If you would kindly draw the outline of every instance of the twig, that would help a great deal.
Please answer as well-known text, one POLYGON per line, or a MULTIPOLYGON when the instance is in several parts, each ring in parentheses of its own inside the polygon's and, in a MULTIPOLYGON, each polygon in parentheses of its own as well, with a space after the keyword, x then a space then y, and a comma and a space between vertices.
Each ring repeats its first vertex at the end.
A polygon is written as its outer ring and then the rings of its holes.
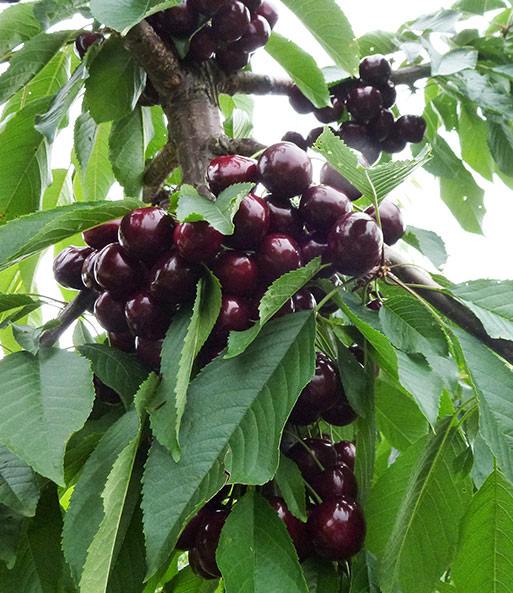
POLYGON ((211 149, 214 155, 222 156, 232 154, 236 154, 249 157, 265 149, 266 145, 262 144, 256 140, 251 138, 243 138, 233 139, 226 136, 221 136, 213 139, 212 138, 211 149))
POLYGON ((153 202, 155 197, 160 191, 162 187, 171 174, 179 165, 175 146, 173 140, 169 140, 151 162, 146 170, 144 177, 145 186, 143 200, 147 203, 153 202))

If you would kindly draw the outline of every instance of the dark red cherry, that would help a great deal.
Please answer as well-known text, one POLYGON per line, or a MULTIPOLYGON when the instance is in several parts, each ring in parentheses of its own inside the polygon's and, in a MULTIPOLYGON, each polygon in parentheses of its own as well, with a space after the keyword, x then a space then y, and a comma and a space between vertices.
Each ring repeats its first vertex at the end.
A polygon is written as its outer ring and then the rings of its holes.
POLYGON ((310 231, 316 231, 322 235, 326 235, 339 218, 353 211, 352 203, 349 198, 341 191, 328 185, 319 185, 317 186, 312 186, 303 193, 300 203, 299 212, 305 224, 310 231))
POLYGON ((243 250, 255 250, 258 246, 260 242, 269 231, 270 217, 268 204, 261 198, 251 193, 244 197, 234 218, 234 231, 233 235, 225 237, 224 241, 227 246, 243 250))
POLYGON ((291 143, 283 142, 272 145, 259 157, 257 168, 260 182, 273 194, 284 198, 289 198, 301 194, 311 185, 313 173, 312 162, 303 150, 291 143))
POLYGON ((213 512, 206 521, 203 522, 196 539, 196 548, 198 555, 199 564, 204 571, 214 576, 221 577, 216 560, 216 551, 218 546, 221 533, 229 513, 226 509, 218 509, 213 512))
POLYGON ((335 465, 337 461, 337 454, 332 444, 324 439, 320 439, 306 438, 301 442, 297 442, 289 451, 288 456, 296 462, 304 478, 309 481, 316 475, 320 473, 326 468, 335 465))
POLYGON ((265 18, 269 23, 272 30, 276 24, 278 20, 278 13, 276 8, 272 0, 263 0, 261 6, 257 9, 257 13, 265 18))
MULTIPOLYGON (((379 213, 384 242, 390 246, 396 243, 404 234, 406 230, 406 226, 404 220, 401 210, 397 205, 392 202, 385 200, 379 205, 379 213)), ((376 219, 375 211, 375 207, 371 206, 364 211, 374 219, 376 219)))
POLYGON ((312 113, 316 109, 314 104, 306 97, 298 87, 294 84, 288 91, 288 95, 290 104, 295 111, 300 114, 305 114, 312 113))
POLYGON ((199 16, 197 12, 187 0, 183 0, 182 4, 167 9, 160 13, 160 20, 163 30, 168 34, 173 36, 186 37, 190 36, 199 27, 199 16))
POLYGON ((116 298, 124 299, 136 291, 144 284, 146 276, 146 271, 140 262, 129 255, 127 251, 118 243, 113 243, 103 248, 98 254, 95 265, 95 277, 97 282, 103 289, 108 291, 116 298))
POLYGON ((301 521, 292 514, 283 499, 279 497, 274 496, 267 499, 272 508, 277 512, 278 516, 285 524, 288 533, 297 551, 300 561, 305 560, 307 556, 306 551, 308 546, 306 541, 307 537, 307 533, 306 524, 301 521))
POLYGON ((366 122, 376 116, 379 111, 383 106, 383 100, 380 92, 376 87, 370 86, 363 87, 355 88, 348 92, 346 102, 347 108, 355 120, 366 122))
POLYGON ((314 114, 317 119, 322 123, 326 124, 338 121, 342 116, 344 112, 344 101, 337 97, 332 97, 332 106, 330 106, 314 110, 314 114))
POLYGON ((392 70, 390 63, 382 54, 376 54, 367 57, 362 60, 359 67, 360 77, 363 82, 377 85, 385 83, 389 80, 392 70))
POLYGON ((321 257, 324 264, 325 254, 327 247, 327 243, 322 241, 324 240, 316 234, 312 233, 303 236, 299 241, 303 261, 305 265, 317 257, 321 257))
POLYGON ((187 524, 181 534, 175 546, 176 549, 184 551, 188 551, 195 548, 197 536, 203 522, 208 520, 213 514, 213 510, 207 506, 203 506, 192 518, 187 524))
POLYGON ((174 222, 170 215, 163 209, 156 207, 142 207, 134 210, 123 217, 119 230, 119 242, 127 250, 130 255, 147 262, 153 262, 164 251, 170 248, 173 244, 174 222))
POLYGON ((252 52, 266 45, 269 40, 271 33, 271 28, 267 20, 263 17, 257 14, 256 13, 251 20, 246 30, 241 38, 237 43, 237 48, 242 51, 247 52, 252 52))
POLYGON ((290 236, 279 234, 270 234, 263 239, 259 247, 257 254, 257 261, 260 271, 262 279, 269 284, 284 274, 292 270, 302 267, 302 262, 300 249, 298 244, 290 236))
POLYGON ((257 173, 256 161, 249 158, 237 155, 229 155, 215 158, 210 163, 207 170, 207 181, 212 192, 216 195, 231 185, 238 183, 251 182, 255 182, 257 173))
POLYGON ((156 302, 148 293, 142 292, 129 299, 125 306, 125 312, 127 323, 131 332, 136 336, 152 340, 156 340, 164 338, 174 312, 173 308, 156 302))
POLYGON ((188 551, 188 559, 189 565, 191 569, 196 575, 202 579, 207 580, 213 580, 219 578, 205 571, 202 567, 199 558, 198 551, 194 548, 188 551))
POLYGON ((162 346, 164 339, 157 340, 153 340, 140 337, 137 337, 135 341, 135 347, 136 353, 141 361, 148 367, 156 372, 160 372, 162 346))
POLYGON ((381 109, 377 116, 369 122, 368 127, 369 134, 373 136, 377 141, 382 141, 389 136, 395 121, 393 113, 388 109, 381 109))
POLYGON ((387 138, 381 143, 381 147, 383 151, 391 154, 398 153, 403 151, 407 144, 406 140, 401 138, 395 134, 395 125, 387 138))
POLYGON ((101 381, 95 374, 93 377, 93 383, 95 392, 97 399, 106 404, 111 405, 115 405, 121 403, 120 395, 114 390, 101 381))
POLYGON ((224 293, 236 296, 251 296, 257 289, 259 282, 259 271, 256 263, 254 257, 238 251, 225 251, 219 255, 213 266, 213 271, 217 278, 220 280, 224 293))
POLYGON ((297 206, 289 199, 283 200, 282 198, 269 195, 264 198, 268 206, 270 223, 269 228, 269 233, 285 234, 295 239, 300 239, 303 235, 303 223, 297 206))
POLYGON ((206 221, 198 221, 200 222, 182 223, 176 226, 174 233, 174 242, 180 256, 189 262, 194 263, 200 263, 212 261, 220 249, 223 241, 223 235, 216 230, 206 221))
POLYGON ((335 465, 327 468, 321 473, 317 475, 312 479, 311 484, 316 493, 324 500, 333 496, 341 496, 352 499, 356 499, 358 490, 356 479, 350 468, 342 462, 338 462, 335 465))
POLYGON ((150 272, 148 284, 151 296, 158 301, 172 305, 178 305, 193 301, 196 295, 196 288, 202 272, 201 267, 189 263, 185 260, 174 250, 161 256, 150 272))
POLYGON ((249 53, 241 51, 235 43, 224 46, 218 49, 216 53, 216 60, 220 67, 227 72, 240 70, 246 67, 249 63, 250 57, 251 57, 249 53))
POLYGON ((243 3, 238 0, 231 0, 227 7, 222 9, 215 14, 212 20, 212 31, 217 40, 224 42, 233 42, 238 40, 244 34, 251 19, 251 14, 249 10, 243 3))
POLYGON ((305 311, 309 311, 314 310, 317 306, 317 302, 314 296, 311 291, 306 288, 303 288, 293 295, 292 300, 294 307, 294 312, 305 311))
POLYGON ((343 274, 353 276, 357 276, 367 273, 380 263, 382 254, 383 242, 383 236, 381 231, 374 220, 367 213, 355 212, 340 218, 333 227, 328 236, 328 245, 327 256, 337 270, 343 274))
POLYGON ((349 92, 353 89, 363 86, 362 82, 358 79, 345 79, 335 84, 329 88, 332 95, 336 96, 345 101, 349 92))
POLYGON ((381 93, 383 101, 383 107, 388 109, 392 107, 396 103, 397 93, 395 85, 392 81, 389 80, 383 84, 379 85, 378 88, 381 93))
POLYGON ((103 224, 83 232, 83 238, 86 244, 98 250, 103 249, 107 244, 118 242, 118 233, 121 219, 117 219, 103 224))
POLYGON ((308 145, 306 139, 302 135, 298 133, 293 131, 289 131, 283 136, 281 140, 285 142, 290 142, 294 144, 303 150, 307 151, 308 145))
POLYGON ((135 338, 130 332, 124 333, 109 332, 108 336, 110 345, 121 350, 125 352, 133 352, 135 348, 135 338))
POLYGON ((365 518, 361 509, 356 502, 338 496, 329 498, 319 505, 313 508, 308 518, 307 527, 315 549, 318 554, 332 561, 346 561, 356 554, 362 549, 366 532, 365 518))
POLYGON ((227 296, 223 296, 220 313, 213 331, 217 340, 225 339, 231 331, 242 331, 248 329, 251 325, 251 311, 249 305, 242 299, 238 297, 227 296))
POLYGON ((129 331, 125 316, 125 302, 116 300, 107 292, 103 292, 97 299, 94 306, 94 313, 97 320, 103 328, 109 332, 125 334, 129 331))
POLYGON ((328 423, 335 426, 345 426, 350 424, 356 420, 358 416, 351 407, 344 393, 342 393, 337 404, 336 404, 321 414, 322 419, 328 423))
POLYGON ((94 268, 96 259, 98 252, 94 251, 86 257, 83 263, 81 271, 81 278, 83 283, 85 287, 96 290, 101 290, 101 287, 98 285, 94 276, 94 268))
POLYGON ((418 143, 423 140, 426 130, 426 122, 423 117, 412 115, 405 115, 400 117, 394 125, 393 134, 407 142, 418 143))
POLYGON ((323 133, 324 129, 323 127, 318 127, 313 129, 312 129, 307 136, 306 140, 307 144, 308 147, 312 147, 320 136, 323 133))
POLYGON ((354 471, 355 462, 355 458, 356 448, 353 442, 345 440, 338 442, 334 444, 334 448, 336 449, 338 457, 338 461, 344 463, 348 466, 351 471, 354 471))
POLYGON ((321 169, 320 176, 321 184, 329 185, 342 191, 351 201, 355 201, 362 197, 362 193, 343 176, 334 169, 329 163, 325 163, 321 169))
POLYGON ((55 258, 53 264, 53 271, 55 279, 61 285, 66 288, 81 290, 85 288, 82 278, 82 268, 86 259, 94 250, 90 247, 77 247, 71 246, 62 250, 55 258))
POLYGON ((189 0, 189 2, 193 8, 202 13, 208 16, 212 16, 221 10, 226 8, 230 5, 230 0, 189 0))
POLYGON ((262 6, 263 0, 242 0, 244 4, 248 7, 251 12, 255 12, 262 6))
POLYGON ((198 356, 198 363, 200 370, 219 356, 226 346, 226 344, 217 342, 216 342, 215 338, 212 342, 209 339, 203 347, 198 356))
POLYGON ((367 125, 350 121, 343 123, 339 131, 339 135, 350 148, 353 148, 361 152, 367 161, 366 166, 372 164, 378 160, 381 150, 381 148, 377 140, 370 136, 367 125))
POLYGON ((211 25, 206 25, 192 37, 190 42, 188 56, 194 60, 200 62, 205 61, 214 57, 218 45, 217 41, 213 35, 211 25))
POLYGON ((83 59, 86 53, 91 46, 96 43, 103 43, 105 38, 101 33, 88 32, 80 35, 76 38, 75 43, 75 49, 80 59, 83 59))
POLYGON ((383 306, 383 302, 379 299, 375 299, 369 302, 368 302, 366 306, 371 310, 375 311, 379 311, 382 307, 383 306))

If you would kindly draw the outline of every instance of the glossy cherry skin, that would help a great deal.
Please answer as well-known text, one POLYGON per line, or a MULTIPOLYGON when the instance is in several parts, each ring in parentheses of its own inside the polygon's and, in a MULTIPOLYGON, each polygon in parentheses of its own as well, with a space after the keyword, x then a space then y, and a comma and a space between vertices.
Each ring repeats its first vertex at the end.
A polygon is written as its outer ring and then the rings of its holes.
POLYGON ((291 143, 282 142, 273 145, 266 149, 259 158, 257 167, 260 182, 273 194, 286 199, 301 194, 311 185, 313 173, 312 162, 303 150, 291 143))
POLYGON ((353 89, 348 93, 346 101, 347 108, 355 120, 366 122, 376 116, 379 111, 383 106, 383 100, 380 92, 376 87, 370 86, 366 86, 353 89))
POLYGON ((366 124, 357 123, 350 121, 343 123, 339 131, 339 135, 349 147, 360 151, 368 162, 367 166, 374 163, 379 157, 381 151, 381 147, 377 140, 370 135, 366 124))
POLYGON ((271 0, 263 0, 261 6, 257 9, 256 13, 264 17, 269 23, 272 30, 276 24, 278 20, 278 13, 276 8, 274 4, 271 0))
POLYGON ((105 38, 101 33, 88 32, 80 35, 76 38, 75 43, 75 49, 80 59, 83 59, 89 47, 98 42, 102 44, 105 38))
POLYGON ((327 234, 335 222, 341 217, 353 211, 352 203, 348 197, 341 191, 328 185, 319 185, 317 186, 311 186, 302 196, 299 208, 299 212, 305 224, 310 231, 316 231, 322 236, 327 234))
POLYGON ((192 37, 189 48, 188 57, 199 62, 205 61, 214 57, 218 45, 217 41, 213 35, 211 25, 206 25, 192 37))
POLYGON ((198 221, 200 222, 183 223, 177 225, 174 232, 174 242, 180 256, 190 263, 200 263, 212 261, 219 251, 223 241, 223 235, 213 228, 210 224, 205 221, 198 221))
POLYGON ((314 110, 314 114, 317 119, 322 123, 326 124, 338 121, 344 113, 344 101, 336 97, 332 97, 332 106, 322 108, 314 110))
POLYGON ((317 475, 312 479, 311 484, 316 493, 324 500, 333 496, 342 496, 351 499, 356 499, 358 489, 356 479, 350 468, 342 462, 338 462, 335 465, 327 468, 321 473, 317 475))
POLYGON ((263 2, 263 0, 242 0, 244 4, 248 7, 251 12, 256 12, 261 6, 263 2))
POLYGON ((187 524, 181 534, 176 544, 175 548, 179 550, 186 551, 192 550, 195 546, 198 533, 204 521, 207 521, 214 513, 212 509, 207 506, 203 506, 192 518, 187 524))
POLYGON ((107 244, 118 242, 118 233, 121 221, 121 219, 117 219, 103 224, 83 232, 82 236, 86 244, 98 250, 103 249, 107 244))
POLYGON ((302 261, 300 248, 296 241, 287 235, 279 234, 270 234, 265 237, 261 243, 257 255, 257 263, 259 267, 263 281, 269 284, 284 274, 292 270, 302 267, 302 261))
POLYGON ((133 352, 135 348, 135 337, 131 333, 127 332, 125 333, 109 332, 108 336, 110 345, 121 350, 125 352, 133 352))
POLYGON ((307 311, 315 310, 317 306, 317 302, 314 296, 311 291, 306 288, 302 288, 302 289, 292 296, 292 301, 294 308, 294 312, 307 311))
POLYGON ((340 218, 333 227, 328 236, 328 243, 327 256, 337 270, 343 274, 351 276, 357 276, 367 273, 380 263, 383 245, 383 236, 381 231, 374 220, 367 213, 355 212, 340 218))
POLYGON ((231 185, 238 183, 251 182, 255 181, 257 173, 256 161, 249 158, 237 155, 229 155, 215 158, 210 163, 207 169, 207 181, 212 192, 216 195, 231 185))
POLYGON ((223 296, 221 308, 216 324, 213 330, 213 334, 216 340, 224 340, 228 335, 230 331, 242 331, 248 329, 251 325, 251 310, 248 304, 242 299, 238 297, 227 296, 223 296))
POLYGON ((304 478, 309 481, 322 472, 326 468, 335 465, 337 461, 337 454, 331 443, 323 439, 310 439, 303 439, 303 443, 298 442, 288 451, 288 456, 296 462, 304 478))
POLYGON ((249 53, 241 51, 235 42, 218 49, 216 53, 216 61, 221 68, 227 72, 240 70, 246 67, 249 63, 251 57, 249 53))
POLYGON ((271 28, 267 20, 263 17, 257 14, 252 17, 252 18, 240 40, 237 43, 237 48, 242 51, 247 52, 252 52, 266 45, 269 40, 271 33, 271 28))
POLYGON ((366 530, 365 518, 361 509, 354 501, 339 496, 326 499, 323 503, 313 508, 308 519, 307 527, 315 549, 318 554, 332 561, 344 561, 348 560, 362 549, 365 538, 366 530))
POLYGON ((303 223, 297 206, 290 199, 284 200, 271 195, 264 197, 269 209, 269 233, 273 233, 284 234, 298 240, 303 236, 303 223))
POLYGON ((389 80, 392 70, 390 63, 382 54, 375 54, 365 58, 360 62, 359 71, 361 80, 367 83, 376 85, 383 84, 389 80))
POLYGON ((81 290, 85 288, 81 275, 84 262, 89 255, 93 253, 92 247, 77 247, 71 246, 62 250, 55 258, 53 264, 53 272, 56 281, 64 287, 72 289, 81 290))
POLYGON ((254 257, 238 251, 225 251, 219 255, 213 266, 213 272, 221 283, 224 293, 236 296, 251 296, 257 289, 259 282, 259 271, 256 263, 254 257))
POLYGON ((407 145, 407 141, 395 134, 395 125, 387 138, 381 143, 381 147, 383 151, 392 154, 402 152, 407 145))
POLYGON ((233 235, 225 237, 224 241, 227 246, 243 250, 255 250, 269 231, 270 220, 269 205, 261 198, 251 193, 244 197, 234 218, 234 231, 233 235))
POLYGON ((343 392, 337 370, 333 363, 323 353, 318 352, 316 356, 316 367, 314 376, 303 390, 290 416, 289 420, 292 424, 301 425, 308 425, 313 423, 320 417, 321 413, 333 406, 337 402, 341 392, 343 392))
POLYGON ((182 4, 170 8, 163 11, 160 15, 161 26, 165 32, 172 36, 187 37, 191 35, 199 26, 199 16, 196 10, 190 4, 187 0, 183 0, 182 4))
POLYGON ((382 307, 383 306, 383 302, 379 299, 375 299, 369 302, 368 302, 366 306, 371 310, 375 311, 379 311, 382 307))
POLYGON ((387 109, 381 109, 377 116, 370 121, 368 125, 368 131, 376 140, 381 141, 385 140, 387 138, 391 131, 395 121, 393 113, 387 109))
MULTIPOLYGON (((403 236, 406 230, 405 222, 400 208, 392 202, 385 200, 379 205, 379 212, 384 241, 387 245, 393 245, 403 236)), ((366 209, 366 213, 370 215, 374 219, 376 219, 375 210, 376 207, 372 206, 366 209)))
POLYGON ((196 575, 202 579, 207 580, 213 580, 218 578, 205 571, 202 567, 199 558, 198 551, 194 548, 188 551, 188 562, 191 569, 196 575))
POLYGON ((135 341, 135 347, 136 353, 141 361, 148 367, 156 372, 160 372, 161 358, 163 339, 153 340, 140 337, 137 337, 135 341))
POLYGON ((203 522, 196 539, 196 548, 198 555, 199 564, 204 571, 216 577, 220 577, 221 575, 216 562, 216 551, 218 546, 221 532, 230 511, 223 509, 214 510, 208 520, 203 522))
POLYGON ((337 426, 345 426, 350 424, 356 420, 358 416, 351 407, 344 393, 339 398, 339 402, 321 414, 321 418, 330 424, 337 426))
POLYGON ((355 201, 362 197, 362 193, 343 176, 334 169, 329 163, 325 163, 321 169, 320 176, 321 184, 332 186, 342 191, 351 201, 355 201))
MULTIPOLYGON (((305 265, 317 257, 321 257, 321 263, 324 264, 328 263, 326 257, 327 244, 326 239, 315 233, 311 233, 303 236, 299 241, 303 262, 305 265)), ((318 276, 323 278, 332 276, 334 272, 333 266, 326 267, 318 273, 318 276)))
POLYGON ((307 551, 309 547, 307 544, 307 531, 306 524, 301 521, 291 513, 283 499, 279 497, 274 496, 267 499, 272 508, 277 512, 278 516, 284 523, 288 533, 297 551, 300 561, 305 560, 308 554, 307 551))
POLYGON ((129 330, 125 316, 125 303, 122 301, 116 300, 107 292, 103 292, 96 300, 94 307, 94 313, 97 320, 103 328, 109 332, 118 333, 127 333, 129 330))
POLYGON ((141 292, 128 300, 125 306, 125 313, 128 326, 133 334, 137 336, 152 340, 163 339, 169 326, 174 309, 160 304, 145 292, 141 292))
POLYGON ((426 130, 426 122, 423 117, 412 115, 404 115, 398 119, 394 126, 394 134, 407 142, 418 143, 423 140, 426 130))
POLYGON ((347 465, 351 471, 354 471, 355 464, 355 460, 356 448, 353 442, 345 440, 337 442, 333 445, 337 453, 338 457, 338 461, 343 463, 347 465))
POLYGON ((144 284, 146 276, 146 271, 139 261, 129 255, 127 251, 118 243, 113 243, 103 248, 98 254, 95 265, 95 277, 98 284, 105 290, 111 293, 113 297, 122 299, 128 297, 140 288, 144 284))
POLYGON ((131 255, 146 262, 153 261, 164 251, 170 248, 173 244, 174 222, 170 215, 163 209, 156 207, 143 207, 134 210, 123 217, 119 230, 119 242, 131 255))
POLYGON ((81 278, 83 283, 85 287, 96 290, 101 290, 101 287, 98 285, 94 276, 94 268, 98 251, 94 251, 86 257, 83 263, 81 271, 81 278))
POLYGON ((178 305, 187 303, 193 301, 196 295, 196 290, 197 284, 201 276, 202 270, 200 266, 189 263, 185 260, 173 249, 172 251, 161 256, 161 257, 150 271, 148 283, 148 289, 151 295, 155 300, 172 305, 178 305))
POLYGON ((324 128, 322 127, 318 127, 313 129, 308 133, 308 134, 306 138, 307 146, 311 147, 315 144, 317 140, 324 130, 324 128))
POLYGON ((290 142, 294 144, 303 150, 306 151, 308 147, 308 144, 305 138, 300 134, 294 131, 290 131, 285 133, 281 140, 285 142, 290 142))
POLYGON ((378 86, 381 93, 383 101, 383 107, 388 109, 392 107, 396 103, 397 93, 395 86, 395 84, 390 80, 378 86))
POLYGON ((212 16, 221 10, 226 8, 230 5, 230 0, 189 0, 190 5, 199 12, 208 16, 212 16))
POLYGON ((314 104, 306 97, 298 87, 294 84, 290 89, 288 93, 289 100, 290 104, 295 111, 300 114, 305 114, 312 113, 316 109, 314 104))
POLYGON ((243 3, 238 0, 231 0, 227 7, 222 9, 213 16, 212 23, 212 30, 214 35, 219 41, 226 42, 234 42, 241 38, 244 34, 251 19, 251 14, 249 10, 243 3))

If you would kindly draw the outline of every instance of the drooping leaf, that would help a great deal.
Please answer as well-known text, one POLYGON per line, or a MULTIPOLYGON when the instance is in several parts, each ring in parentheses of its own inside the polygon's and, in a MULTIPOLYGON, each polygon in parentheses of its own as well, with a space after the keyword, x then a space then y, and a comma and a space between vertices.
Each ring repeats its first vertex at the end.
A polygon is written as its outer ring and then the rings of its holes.
POLYGON ((459 121, 459 135, 461 148, 461 152, 463 160, 482 176, 491 181, 493 177, 493 158, 488 146, 487 133, 487 124, 477 113, 476 107, 467 101, 461 105, 459 121))
MULTIPOLYGON (((10 571, 15 565, 19 543, 27 522, 26 518, 6 506, 0 504, 0 532, 2 536, 0 539, 0 585, 7 586, 7 581, 11 579, 12 574, 10 571), (1 568, 5 568, 3 573, 1 568)), ((0 587, 0 591, 4 593, 4 589, 0 587)), ((7 589, 5 593, 11 593, 7 589)))
POLYGON ((372 554, 366 550, 362 550, 352 562, 350 593, 379 593, 379 588, 377 582, 377 576, 376 572, 377 564, 376 558, 372 554))
POLYGON ((285 455, 281 454, 280 459, 279 466, 275 476, 275 481, 286 504, 291 513, 302 521, 306 522, 307 517, 306 512, 305 483, 301 473, 297 464, 285 455))
POLYGON ((440 10, 420 17, 409 24, 409 28, 415 31, 423 32, 426 30, 437 32, 449 32, 453 30, 455 24, 460 20, 461 16, 457 11, 442 9, 440 10))
POLYGON ((470 68, 475 68, 477 63, 478 54, 477 50, 465 48, 456 48, 445 54, 431 53, 432 60, 431 67, 431 76, 446 76, 470 68))
POLYGON ((0 13, 0 59, 3 59, 9 51, 24 42, 38 35, 42 30, 41 26, 36 19, 33 12, 35 2, 30 3, 11 5, 0 13))
MULTIPOLYGON (((115 178, 109 156, 109 138, 111 131, 111 123, 103 123, 96 126, 94 130, 93 142, 88 148, 90 151, 88 155, 87 164, 86 168, 82 170, 84 200, 89 202, 105 200, 110 189, 115 180, 115 178)), ((85 129, 91 130, 89 126, 85 129)))
POLYGON ((123 33, 124 34, 133 26, 139 22, 144 18, 152 14, 174 6, 180 3, 180 0, 129 0, 123 4, 119 4, 116 0, 91 0, 91 10, 94 16, 98 21, 123 33))
POLYGON ((509 176, 513 176, 513 132, 507 122, 501 119, 494 120, 490 118, 487 123, 488 131, 488 143, 491 153, 499 168, 503 173, 509 176))
POLYGON ((218 580, 205 580, 195 574, 189 565, 181 570, 172 579, 164 589, 165 593, 217 593, 218 589, 218 580))
POLYGON ((0 445, 0 503, 25 516, 34 516, 39 498, 39 489, 34 471, 25 463, 8 450, 5 446, 0 445))
POLYGON ((442 267, 447 261, 448 255, 442 238, 434 232, 412 226, 408 226, 406 232, 402 238, 405 242, 414 247, 430 260, 438 268, 442 267))
POLYGON ((485 214, 484 201, 484 191, 479 187, 470 173, 466 171, 457 178, 440 178, 440 185, 441 197, 465 231, 478 234, 482 234, 482 223, 485 214))

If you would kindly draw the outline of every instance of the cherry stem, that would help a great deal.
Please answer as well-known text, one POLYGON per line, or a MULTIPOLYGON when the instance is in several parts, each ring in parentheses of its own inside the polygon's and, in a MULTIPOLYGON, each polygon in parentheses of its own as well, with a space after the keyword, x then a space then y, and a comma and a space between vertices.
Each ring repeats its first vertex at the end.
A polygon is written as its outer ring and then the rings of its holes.
POLYGON ((304 482, 306 487, 309 492, 317 502, 317 503, 321 504, 323 502, 321 498, 309 483, 304 479, 303 480, 304 482))

